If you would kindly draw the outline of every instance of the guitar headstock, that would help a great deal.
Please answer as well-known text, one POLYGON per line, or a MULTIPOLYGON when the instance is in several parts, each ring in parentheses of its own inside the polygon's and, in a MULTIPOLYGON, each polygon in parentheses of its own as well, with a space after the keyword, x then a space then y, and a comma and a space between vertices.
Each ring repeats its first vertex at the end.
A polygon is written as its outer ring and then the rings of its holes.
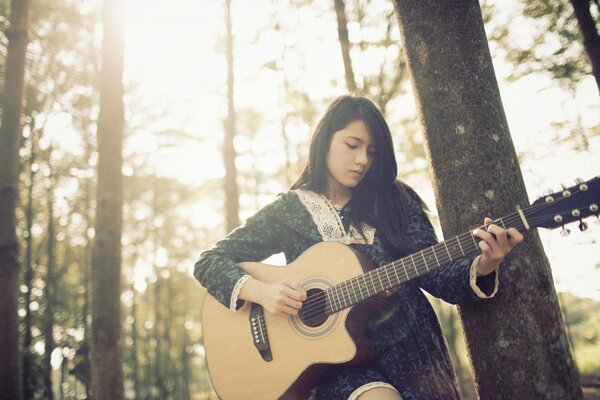
MULTIPOLYGON (((576 184, 557 192, 545 195, 534 202, 531 206, 526 209, 527 222, 534 227, 543 227, 549 229, 553 229, 558 228, 570 223, 580 221, 579 229, 583 230, 587 229, 587 223, 582 219, 592 216, 599 217, 600 195, 600 175, 587 181, 580 180, 576 180, 576 184)), ((564 228, 562 232, 567 232, 564 228)))

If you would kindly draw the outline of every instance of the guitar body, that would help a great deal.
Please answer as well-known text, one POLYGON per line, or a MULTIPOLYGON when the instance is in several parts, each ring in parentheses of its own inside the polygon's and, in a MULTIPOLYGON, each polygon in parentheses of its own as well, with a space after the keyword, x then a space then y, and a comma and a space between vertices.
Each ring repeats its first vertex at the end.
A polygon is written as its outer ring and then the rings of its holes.
MULTIPOLYGON (((257 349, 250 319, 252 314, 248 303, 240 312, 232 312, 209 295, 205 299, 202 319, 204 343, 208 367, 212 383, 219 396, 224 400, 237 400, 302 399, 327 367, 336 364, 362 363, 370 357, 370 349, 364 335, 365 323, 369 316, 383 304, 380 295, 330 315, 317 326, 308 326, 297 316, 286 318, 263 314, 272 360, 266 360, 257 349)), ((243 263, 239 265, 255 278, 265 282, 275 282, 286 278, 295 282, 307 291, 314 289, 324 289, 359 275, 372 268, 372 264, 363 256, 343 244, 332 242, 324 242, 311 247, 286 268, 257 263, 243 263)))

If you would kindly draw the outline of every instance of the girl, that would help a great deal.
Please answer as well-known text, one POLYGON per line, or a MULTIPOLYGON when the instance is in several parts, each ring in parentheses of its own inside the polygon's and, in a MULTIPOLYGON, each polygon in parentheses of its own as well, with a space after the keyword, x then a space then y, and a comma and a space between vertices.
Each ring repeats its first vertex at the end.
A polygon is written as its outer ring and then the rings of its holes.
MULTIPOLYGON (((390 130, 381 113, 371 101, 362 97, 343 96, 335 100, 329 107, 318 124, 311 141, 308 163, 300 177, 290 190, 259 211, 244 224, 202 254, 195 266, 194 275, 213 297, 235 312, 247 301, 262 305, 265 311, 277 316, 286 317, 298 314, 307 295, 296 282, 286 281, 267 283, 256 280, 235 264, 244 261, 260 261, 273 254, 283 252, 289 264, 311 246, 319 242, 333 240, 345 243, 365 255, 378 267, 438 242, 423 208, 423 203, 413 190, 396 179, 397 169, 390 130)), ((375 350, 375 358, 368 364, 332 367, 320 379, 313 394, 320 400, 345 399, 376 400, 421 399, 460 399, 448 351, 433 309, 421 289, 452 304, 480 301, 494 296, 498 288, 498 266, 511 249, 524 238, 515 228, 501 229, 486 218, 487 231, 474 230, 482 253, 477 257, 456 260, 433 272, 400 285, 383 311, 371 317, 367 326, 367 335, 375 350)))

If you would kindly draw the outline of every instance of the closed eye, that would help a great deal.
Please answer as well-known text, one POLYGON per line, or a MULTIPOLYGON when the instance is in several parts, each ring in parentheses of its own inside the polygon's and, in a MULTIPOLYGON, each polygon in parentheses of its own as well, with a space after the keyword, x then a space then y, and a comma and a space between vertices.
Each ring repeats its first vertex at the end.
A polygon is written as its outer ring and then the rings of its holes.
POLYGON ((348 143, 344 143, 350 148, 353 149, 357 149, 358 147, 358 145, 353 145, 348 143))

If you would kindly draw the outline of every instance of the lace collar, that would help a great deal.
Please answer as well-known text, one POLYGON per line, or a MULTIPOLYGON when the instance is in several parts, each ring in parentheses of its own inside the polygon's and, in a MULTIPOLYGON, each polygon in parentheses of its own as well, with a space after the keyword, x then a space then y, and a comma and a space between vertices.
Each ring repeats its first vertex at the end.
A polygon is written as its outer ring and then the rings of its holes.
POLYGON ((311 191, 299 189, 292 190, 298 197, 311 216, 321 236, 323 241, 338 241, 345 244, 367 244, 372 245, 374 241, 375 229, 368 224, 362 223, 361 227, 365 236, 364 238, 354 226, 350 226, 348 233, 345 229, 339 214, 332 203, 323 195, 311 191))

